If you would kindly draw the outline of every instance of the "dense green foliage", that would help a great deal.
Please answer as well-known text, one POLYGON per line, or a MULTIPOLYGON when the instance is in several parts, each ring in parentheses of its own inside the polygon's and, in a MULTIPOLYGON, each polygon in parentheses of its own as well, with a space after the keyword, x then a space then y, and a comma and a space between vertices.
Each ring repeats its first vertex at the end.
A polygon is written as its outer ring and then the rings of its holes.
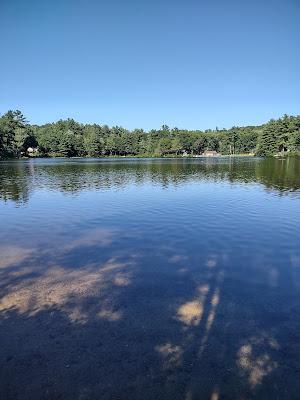
POLYGON ((153 130, 146 132, 141 129, 130 131, 118 126, 110 128, 106 125, 88 124, 80 124, 72 119, 64 120, 40 126, 29 124, 20 111, 9 111, 0 117, 0 157, 3 158, 27 155, 50 156, 91 156, 95 157, 104 156, 144 156, 197 155, 209 150, 224 154, 256 154, 264 156, 272 155, 281 152, 300 152, 300 116, 286 116, 277 120, 272 120, 263 126, 234 127, 230 129, 198 131, 183 130, 176 128, 170 129, 167 125, 163 125, 159 130, 153 130), (28 150, 30 148, 37 149, 36 151, 28 150))
POLYGON ((26 149, 31 146, 37 146, 38 144, 33 134, 32 129, 20 111, 9 111, 0 118, 0 157, 14 157, 19 155, 23 152, 26 152, 26 149))

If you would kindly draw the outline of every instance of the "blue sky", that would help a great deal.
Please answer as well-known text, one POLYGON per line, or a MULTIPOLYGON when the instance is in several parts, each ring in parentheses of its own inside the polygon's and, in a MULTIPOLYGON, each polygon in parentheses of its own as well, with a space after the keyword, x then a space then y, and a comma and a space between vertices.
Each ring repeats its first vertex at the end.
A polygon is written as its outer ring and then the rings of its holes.
POLYGON ((141 127, 145 129, 156 128, 164 124, 174 127, 194 129, 219 128, 237 125, 259 124, 285 114, 300 114, 300 1, 296 0, 122 0, 0 0, 0 35, 1 49, 0 72, 0 113, 16 108, 21 109, 31 123, 44 123, 63 118, 71 117, 81 122, 93 122, 111 125, 121 125, 127 128, 141 127))

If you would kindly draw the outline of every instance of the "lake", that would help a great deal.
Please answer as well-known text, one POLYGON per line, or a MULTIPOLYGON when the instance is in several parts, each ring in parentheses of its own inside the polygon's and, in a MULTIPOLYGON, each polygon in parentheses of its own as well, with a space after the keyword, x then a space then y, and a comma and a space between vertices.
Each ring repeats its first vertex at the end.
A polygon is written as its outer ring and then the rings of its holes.
POLYGON ((216 400, 227 399, 299 399, 300 394, 300 158, 266 159, 252 157, 224 158, 187 159, 36 159, 0 162, 0 343, 0 398, 5 400, 28 399, 152 399, 216 400))

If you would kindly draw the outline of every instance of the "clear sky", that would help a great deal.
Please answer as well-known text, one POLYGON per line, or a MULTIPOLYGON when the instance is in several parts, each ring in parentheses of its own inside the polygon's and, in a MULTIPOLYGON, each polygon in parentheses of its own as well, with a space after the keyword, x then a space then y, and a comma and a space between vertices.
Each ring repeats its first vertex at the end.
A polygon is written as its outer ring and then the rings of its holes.
POLYGON ((164 124, 181 128, 198 129, 230 127, 236 125, 258 124, 285 114, 300 114, 300 0, 60 0, 0 0, 0 39, 1 47, 0 70, 0 113, 13 109, 20 109, 31 123, 44 123, 63 118, 71 117, 81 122, 92 122, 111 125, 121 125, 127 128, 157 128, 164 124))

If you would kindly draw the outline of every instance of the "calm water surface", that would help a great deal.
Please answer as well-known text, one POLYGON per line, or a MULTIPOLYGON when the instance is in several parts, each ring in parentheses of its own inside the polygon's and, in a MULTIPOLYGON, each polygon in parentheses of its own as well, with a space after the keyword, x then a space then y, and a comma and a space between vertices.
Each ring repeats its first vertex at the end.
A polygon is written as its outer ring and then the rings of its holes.
POLYGON ((205 399, 300 399, 300 159, 262 159, 241 158, 149 160, 127 159, 54 159, 0 162, 0 399, 182 399, 186 400, 205 399))

